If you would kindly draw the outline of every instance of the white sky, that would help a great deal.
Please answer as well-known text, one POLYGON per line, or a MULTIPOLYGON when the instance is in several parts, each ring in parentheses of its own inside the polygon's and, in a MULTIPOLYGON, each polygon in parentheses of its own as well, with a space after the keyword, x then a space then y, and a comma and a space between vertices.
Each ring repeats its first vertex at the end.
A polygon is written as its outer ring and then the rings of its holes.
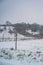
POLYGON ((43 0, 1 0, 3 1, 0 0, 0 23, 6 23, 4 22, 9 21, 13 23, 25 22, 28 23, 36 23, 34 22, 41 24, 43 24, 43 0))

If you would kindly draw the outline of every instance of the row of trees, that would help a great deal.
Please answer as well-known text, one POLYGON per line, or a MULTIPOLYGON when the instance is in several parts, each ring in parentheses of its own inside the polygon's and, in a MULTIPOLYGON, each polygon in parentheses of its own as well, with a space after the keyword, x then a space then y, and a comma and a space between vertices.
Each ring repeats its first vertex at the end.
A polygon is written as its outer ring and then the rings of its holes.
MULTIPOLYGON (((11 34, 15 32, 15 30, 19 33, 24 34, 22 33, 26 33, 26 30, 31 30, 33 32, 37 32, 37 31, 41 34, 39 35, 43 35, 43 26, 35 23, 31 24, 27 23, 29 24, 23 23, 17 23, 12 25, 15 25, 11 27, 9 27, 9 31, 7 31, 11 34)), ((5 29, 6 31, 6 27, 4 25, 4 28, 0 28, 0 32, 4 31, 5 29)), ((8 20, 5 25, 11 25, 12 23, 11 24, 8 20)))
POLYGON ((33 32, 39 32, 41 36, 42 34, 43 36, 43 26, 35 23, 33 24, 31 24, 27 23, 29 24, 23 23, 19 23, 15 24, 15 26, 16 30, 20 33, 25 33, 27 29, 28 30, 31 30, 33 32))

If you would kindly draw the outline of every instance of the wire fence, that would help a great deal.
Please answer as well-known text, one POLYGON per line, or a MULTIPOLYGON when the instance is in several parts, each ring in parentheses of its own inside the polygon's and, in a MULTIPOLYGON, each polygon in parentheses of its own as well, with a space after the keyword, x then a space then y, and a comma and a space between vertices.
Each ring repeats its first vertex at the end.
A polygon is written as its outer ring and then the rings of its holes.
MULTIPOLYGON (((8 42, 12 41, 16 41, 16 37, 12 38, 0 38, 0 42, 7 42, 10 41, 8 42)), ((33 38, 29 37, 31 38, 25 37, 23 38, 17 38, 17 41, 29 40, 35 39, 33 38)))

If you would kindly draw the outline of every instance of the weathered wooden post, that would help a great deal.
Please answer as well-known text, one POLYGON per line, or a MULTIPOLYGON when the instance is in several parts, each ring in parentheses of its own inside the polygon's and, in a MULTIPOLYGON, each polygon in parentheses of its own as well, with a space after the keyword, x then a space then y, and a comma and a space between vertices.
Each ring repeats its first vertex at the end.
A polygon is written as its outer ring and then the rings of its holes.
POLYGON ((15 34, 16 39, 15 40, 15 50, 17 50, 17 31, 15 34))
POLYGON ((17 32, 14 27, 13 31, 14 29, 14 33, 15 41, 15 50, 17 50, 17 32))
POLYGON ((2 41, 4 41, 4 33, 3 36, 2 41))

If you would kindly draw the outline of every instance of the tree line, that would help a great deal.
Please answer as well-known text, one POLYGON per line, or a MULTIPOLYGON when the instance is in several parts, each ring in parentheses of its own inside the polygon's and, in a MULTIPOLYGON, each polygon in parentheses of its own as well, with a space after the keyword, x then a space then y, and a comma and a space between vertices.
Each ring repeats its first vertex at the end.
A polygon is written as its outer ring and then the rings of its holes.
MULTIPOLYGON (((27 30, 31 30, 33 32, 39 32, 40 35, 43 36, 43 25, 40 25, 36 23, 31 24, 22 22, 23 23, 17 23, 12 25, 15 25, 11 28, 12 27, 9 27, 9 31, 7 31, 11 34, 15 32, 16 29, 16 32, 21 34, 25 35, 29 34, 28 35, 30 34, 25 31, 27 30)), ((0 32, 4 31, 5 29, 6 31, 6 27, 2 28, 0 28, 0 32)), ((8 25, 12 24, 13 23, 11 23, 8 21, 7 20, 5 24, 8 25)))

